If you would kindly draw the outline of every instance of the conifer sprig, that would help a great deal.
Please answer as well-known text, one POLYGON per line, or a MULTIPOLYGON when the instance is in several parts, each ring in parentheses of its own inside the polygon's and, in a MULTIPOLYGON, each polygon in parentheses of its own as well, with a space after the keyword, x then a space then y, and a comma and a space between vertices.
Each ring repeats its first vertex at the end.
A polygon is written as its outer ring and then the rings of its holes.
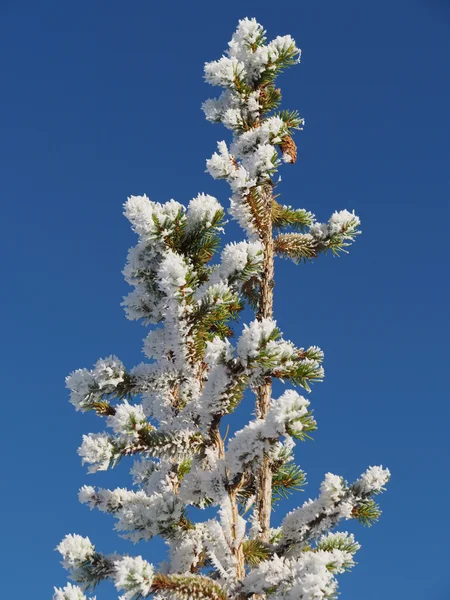
POLYGON ((303 491, 304 487, 306 484, 306 473, 296 465, 292 463, 283 462, 273 473, 272 486, 272 500, 274 504, 280 502, 281 500, 289 498, 290 495, 298 491, 303 491))
POLYGON ((273 227, 277 229, 284 229, 289 227, 294 229, 303 230, 313 224, 314 215, 308 211, 301 209, 294 209, 289 206, 284 206, 280 204, 274 199, 272 203, 272 219, 273 227))

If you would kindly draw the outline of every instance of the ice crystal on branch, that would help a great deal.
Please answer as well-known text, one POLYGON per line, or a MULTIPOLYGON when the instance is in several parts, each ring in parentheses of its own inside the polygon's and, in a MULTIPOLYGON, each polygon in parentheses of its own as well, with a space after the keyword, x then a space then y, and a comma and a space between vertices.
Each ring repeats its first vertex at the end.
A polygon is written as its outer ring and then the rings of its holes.
POLYGON ((151 594, 153 580, 154 570, 152 565, 139 556, 135 558, 126 556, 121 558, 114 562, 114 573, 113 578, 116 588, 120 591, 125 591, 124 598, 131 599, 137 597, 146 597, 151 594))
POLYGON ((83 538, 82 536, 75 534, 74 535, 68 534, 61 542, 58 546, 57 549, 61 554, 63 558, 63 564, 66 569, 77 568, 83 563, 91 557, 92 557, 95 551, 94 547, 87 537, 83 538))
POLYGON ((93 434, 83 435, 83 441, 78 450, 78 452, 82 459, 83 464, 88 464, 93 465, 88 468, 89 473, 94 473, 100 470, 107 470, 113 459, 115 451, 114 445, 111 442, 111 437, 104 433, 100 433, 98 434, 93 434))
MULTIPOLYGON (((54 588, 53 600, 87 600, 86 596, 81 588, 78 586, 69 583, 63 588, 54 588)), ((88 600, 96 600, 95 597, 92 597, 88 600)))
POLYGON ((205 81, 224 90, 217 97, 205 101, 202 108, 208 121, 223 124, 231 134, 229 141, 220 141, 205 167, 213 178, 226 181, 230 188, 228 214, 242 225, 246 239, 221 244, 226 222, 224 206, 214 197, 202 192, 188 202, 155 202, 145 195, 128 197, 123 211, 138 239, 129 251, 123 276, 133 289, 123 301, 126 316, 149 327, 142 346, 146 361, 128 370, 115 355, 98 361, 92 369, 76 369, 66 380, 71 402, 79 412, 94 411, 103 421, 104 429, 84 435, 78 452, 89 473, 110 469, 130 461, 133 488, 104 489, 85 484, 79 491, 79 502, 115 517, 115 531, 135 543, 161 536, 168 546, 168 559, 155 566, 140 556, 102 555, 86 537, 68 534, 57 548, 74 584, 55 589, 54 600, 87 600, 86 592, 108 578, 125 600, 138 600, 151 596, 184 600, 241 600, 255 594, 279 600, 334 598, 337 592, 337 576, 355 566, 353 557, 359 547, 352 534, 332 530, 343 520, 355 519, 368 526, 382 514, 373 497, 383 491, 391 473, 373 465, 351 485, 338 475, 327 473, 315 500, 308 500, 285 516, 277 530, 270 526, 272 505, 305 488, 307 474, 294 462, 294 444, 308 440, 317 427, 310 400, 289 387, 276 397, 272 396, 272 380, 311 391, 311 384, 323 380, 323 351, 315 345, 301 347, 283 337, 273 314, 274 258, 288 258, 297 264, 325 253, 344 253, 359 233, 360 220, 354 212, 336 210, 326 222, 319 222, 310 210, 279 203, 276 172, 284 165, 293 165, 300 154, 293 136, 305 123, 296 110, 279 110, 282 95, 276 80, 283 70, 298 63, 301 52, 289 34, 268 42, 264 28, 254 19, 242 19, 223 56, 205 65, 205 81), (243 402, 249 421, 232 432, 227 418, 243 402), (194 509, 208 509, 207 518, 201 519, 194 509))

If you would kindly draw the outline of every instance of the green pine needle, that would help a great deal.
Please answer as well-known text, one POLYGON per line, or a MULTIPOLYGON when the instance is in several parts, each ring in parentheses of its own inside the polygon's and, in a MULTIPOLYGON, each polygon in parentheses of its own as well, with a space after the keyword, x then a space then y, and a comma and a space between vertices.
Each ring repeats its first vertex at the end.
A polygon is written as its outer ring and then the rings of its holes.
POLYGON ((256 539, 252 539, 243 542, 242 547, 243 552, 246 563, 250 565, 253 568, 257 567, 262 561, 267 560, 270 556, 270 550, 268 546, 263 542, 256 539))
POLYGON ((357 519, 361 523, 365 526, 369 527, 373 525, 379 518, 381 516, 382 512, 378 504, 372 499, 368 499, 360 504, 360 505, 354 508, 353 513, 353 517, 357 519))
POLYGON ((306 473, 293 463, 284 463, 273 473, 272 488, 272 502, 275 503, 287 498, 295 491, 302 491, 307 482, 306 481, 306 473))

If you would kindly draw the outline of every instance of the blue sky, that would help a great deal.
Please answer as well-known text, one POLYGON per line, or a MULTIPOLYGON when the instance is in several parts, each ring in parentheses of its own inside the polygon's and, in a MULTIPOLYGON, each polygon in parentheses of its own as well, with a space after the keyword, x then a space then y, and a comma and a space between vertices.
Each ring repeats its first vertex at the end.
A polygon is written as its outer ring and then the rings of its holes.
MULTIPOLYGON (((160 560, 162 545, 156 542, 134 548, 112 532, 113 520, 78 504, 75 493, 83 483, 114 486, 127 483, 127 464, 112 473, 87 476, 75 452, 83 432, 101 430, 96 416, 76 414, 68 402, 63 378, 73 369, 91 365, 96 359, 116 352, 129 367, 141 360, 142 327, 125 319, 119 302, 128 289, 120 274, 128 247, 136 241, 121 213, 126 195, 146 193, 155 201, 187 201, 201 191, 215 195, 226 205, 228 189, 205 174, 205 161, 228 132, 203 120, 201 101, 217 92, 202 81, 202 62, 220 57, 239 17, 256 16, 272 36, 291 33, 303 50, 303 62, 281 78, 285 108, 298 108, 307 121, 305 131, 297 136, 300 158, 296 165, 283 168, 280 190, 286 203, 312 210, 324 221, 334 209, 355 209, 362 219, 363 232, 349 256, 336 260, 326 256, 307 266, 277 263, 276 316, 285 335, 299 345, 319 344, 325 351, 326 380, 310 394, 319 427, 313 442, 303 443, 296 454, 310 481, 306 493, 287 502, 273 517, 315 495, 324 473, 331 470, 352 480, 369 465, 383 463, 394 473, 388 491, 381 499, 384 516, 371 530, 353 527, 362 546, 355 573, 341 577, 342 599, 448 599, 449 467, 447 384, 449 323, 448 239, 450 176, 450 2, 443 0, 314 1, 266 2, 118 2, 1 1, 0 6, 0 74, 2 86, 0 120, 0 191, 2 203, 1 265, 4 280, 2 340, 3 389, 2 430, 2 595, 44 600, 66 578, 53 549, 66 532, 89 535, 101 550, 141 553, 150 560, 160 560)), ((98 600, 118 597, 108 584, 97 591, 98 600)), ((227 238, 242 239, 243 234, 231 223, 227 238)))

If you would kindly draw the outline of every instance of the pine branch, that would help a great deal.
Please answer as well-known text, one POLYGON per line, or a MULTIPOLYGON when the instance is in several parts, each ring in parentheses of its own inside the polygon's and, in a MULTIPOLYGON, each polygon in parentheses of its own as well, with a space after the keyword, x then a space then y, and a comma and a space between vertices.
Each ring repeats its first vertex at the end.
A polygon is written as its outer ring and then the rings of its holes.
POLYGON ((372 499, 367 499, 369 500, 364 501, 358 505, 353 509, 352 516, 365 526, 368 527, 372 526, 381 516, 382 512, 378 504, 372 499))
POLYGON ((334 488, 339 490, 339 494, 330 497, 327 491, 329 484, 322 490, 319 499, 305 504, 288 515, 282 525, 283 534, 278 545, 273 549, 277 554, 282 555, 291 548, 303 549, 313 540, 318 540, 322 534, 333 529, 341 519, 353 517, 368 527, 378 519, 381 513, 378 505, 373 501, 372 496, 384 490, 380 482, 380 476, 387 483, 390 475, 388 470, 384 470, 380 467, 370 467, 357 481, 350 485, 342 478, 336 482, 335 476, 328 474, 334 480, 332 484, 334 488), (301 526, 296 529, 296 523, 301 526), (349 516, 349 507, 352 511, 349 516), (377 473, 374 477, 373 471, 377 473))
POLYGON ((202 445, 203 441, 201 434, 194 431, 188 435, 180 435, 177 431, 169 432, 165 432, 154 430, 148 430, 143 432, 140 438, 145 446, 148 453, 155 457, 166 457, 189 456, 199 451, 202 445))
POLYGON ((267 39, 265 34, 265 30, 261 29, 253 43, 247 43, 246 45, 252 52, 256 51, 258 47, 260 47, 264 45, 267 39))
POLYGON ((195 352, 195 360, 200 361, 203 359, 207 342, 212 340, 216 337, 223 339, 233 336, 233 332, 229 325, 229 321, 237 321, 239 313, 244 307, 243 302, 236 292, 219 290, 216 294, 203 297, 199 304, 194 305, 193 310, 190 315, 191 331, 195 352))
POLYGON ((277 57, 267 64, 266 68, 259 77, 257 84, 259 86, 265 86, 273 83, 273 82, 280 73, 287 68, 296 64, 298 60, 299 53, 293 42, 286 48, 279 52, 277 57))
POLYGON ((272 492, 272 499, 273 503, 277 503, 283 499, 287 499, 294 491, 303 491, 303 486, 306 485, 306 474, 296 465, 292 463, 283 463, 274 471, 272 483, 273 487, 272 492))
POLYGON ((344 229, 344 227, 341 232, 330 237, 328 244, 323 248, 319 247, 319 251, 325 252, 329 249, 333 254, 333 255, 337 256, 341 253, 349 253, 346 249, 348 247, 354 242, 356 236, 362 233, 356 229, 357 225, 353 228, 349 227, 344 229))
POLYGON ((360 544, 355 541, 353 535, 344 533, 340 534, 334 534, 327 536, 325 536, 317 541, 316 544, 315 550, 327 551, 328 552, 335 550, 339 550, 353 555, 360 549, 360 544))
POLYGON ((95 552, 90 558, 82 563, 71 571, 71 577, 73 581, 82 585, 86 590, 90 589, 93 590, 101 582, 111 577, 114 572, 114 561, 112 557, 109 557, 97 552, 95 552))
POLYGON ((347 222, 337 224, 333 222, 334 214, 327 224, 313 223, 309 223, 310 229, 310 233, 295 233, 279 234, 275 240, 275 251, 278 256, 291 259, 297 263, 315 258, 321 253, 326 254, 329 250, 336 256, 343 252, 347 253, 346 248, 351 245, 360 233, 358 229, 359 223, 359 219, 346 211, 342 211, 347 214, 347 222))
POLYGON ((189 258, 192 262, 194 269, 198 269, 211 260, 213 256, 217 251, 220 245, 220 238, 219 231, 225 223, 225 211, 221 209, 216 212, 211 221, 208 225, 202 224, 195 228, 188 231, 184 231, 182 236, 174 249, 189 258))
MULTIPOLYGON (((289 356, 281 367, 277 367, 270 372, 271 376, 282 380, 288 380, 295 385, 299 385, 308 391, 310 391, 309 383, 311 383, 323 380, 324 372, 321 364, 323 360, 323 352, 318 348, 314 346, 305 350, 301 349, 297 350, 295 355, 289 356)), ((267 366, 270 367, 270 362, 267 360, 267 366)))
POLYGON ((128 373, 123 373, 121 381, 112 389, 109 387, 105 389, 101 387, 94 380, 89 387, 89 392, 85 395, 83 399, 79 404, 83 411, 93 411, 100 416, 115 415, 115 408, 111 405, 111 401, 129 400, 134 396, 141 392, 140 385, 136 378, 128 373))
POLYGON ((197 600, 205 599, 212 600, 227 600, 228 596, 225 590, 214 581, 208 577, 194 574, 188 575, 166 575, 158 574, 154 576, 152 584, 152 593, 163 592, 169 592, 171 596, 180 600, 191 600, 194 598, 197 600))
POLYGON ((185 458, 178 464, 176 468, 177 476, 180 481, 182 481, 186 475, 190 472, 192 464, 192 459, 190 458, 185 458))
POLYGON ((115 414, 116 410, 108 401, 104 400, 98 400, 100 401, 95 401, 90 404, 87 410, 95 411, 98 416, 111 416, 115 414))
POLYGON ((260 92, 259 100, 262 107, 261 109, 261 113, 264 114, 276 109, 279 105, 281 101, 282 96, 280 88, 275 88, 272 84, 268 84, 261 87, 260 92))
MULTIPOLYGON (((281 205, 275 200, 273 200, 272 207, 272 219, 273 227, 277 229, 283 229, 281 228, 291 227, 298 230, 302 230, 307 227, 312 226, 314 215, 310 212, 303 209, 294 209, 289 206, 281 205)), ((275 240, 275 245, 276 247, 278 237, 275 240)), ((274 249, 278 252, 277 248, 274 249)))
POLYGON ((138 439, 131 444, 123 443, 115 443, 114 454, 110 466, 115 466, 122 457, 138 454, 143 454, 157 458, 176 458, 183 460, 201 451, 204 443, 202 436, 199 432, 190 432, 190 433, 174 431, 168 432, 149 428, 138 431, 138 439))
POLYGON ((241 72, 238 71, 238 67, 234 67, 234 75, 233 86, 236 91, 239 95, 246 96, 250 95, 252 93, 253 89, 247 82, 246 78, 245 71, 241 72))
POLYGON ((305 361, 300 361, 291 367, 289 367, 284 370, 277 370, 272 373, 272 376, 282 380, 288 380, 295 385, 299 385, 309 392, 311 389, 309 383, 322 382, 324 373, 322 367, 313 362, 305 361))
POLYGON ((312 411, 308 411, 308 413, 288 424, 286 428, 287 432, 291 437, 300 441, 311 440, 312 438, 308 434, 308 432, 312 432, 317 430, 317 424, 313 416, 312 411), (298 424, 302 425, 299 429, 298 424))
MULTIPOLYGON (((228 362, 229 374, 229 381, 224 390, 220 398, 226 400, 226 410, 220 412, 221 415, 232 413, 237 408, 243 397, 248 385, 248 377, 247 373, 243 372, 241 367, 237 365, 232 361, 228 362)), ((221 404, 224 404, 222 399, 221 404)))
POLYGON ((304 123, 304 119, 300 117, 297 110, 282 110, 274 114, 284 121, 286 125, 289 129, 302 129, 301 125, 305 124, 304 123))
POLYGON ((242 291, 242 286, 251 280, 255 280, 259 281, 261 270, 261 260, 263 253, 262 251, 257 254, 257 258, 253 259, 248 259, 244 267, 236 272, 231 274, 228 278, 228 284, 235 286, 239 286, 240 291, 242 291))
POLYGON ((169 248, 176 251, 180 246, 185 229, 185 211, 181 208, 170 220, 166 218, 161 222, 156 214, 151 215, 155 228, 155 233, 156 237, 163 239, 169 248), (170 233, 168 233, 167 225, 170 223, 170 233))
POLYGON ((250 210, 252 217, 252 223, 257 230, 261 238, 264 238, 267 227, 266 216, 266 211, 264 197, 258 186, 257 186, 250 189, 249 193, 243 198, 250 210))
POLYGON ((282 258, 289 258, 297 263, 306 261, 317 257, 318 253, 317 243, 310 234, 290 233, 285 234, 279 234, 275 239, 275 253, 282 258))

